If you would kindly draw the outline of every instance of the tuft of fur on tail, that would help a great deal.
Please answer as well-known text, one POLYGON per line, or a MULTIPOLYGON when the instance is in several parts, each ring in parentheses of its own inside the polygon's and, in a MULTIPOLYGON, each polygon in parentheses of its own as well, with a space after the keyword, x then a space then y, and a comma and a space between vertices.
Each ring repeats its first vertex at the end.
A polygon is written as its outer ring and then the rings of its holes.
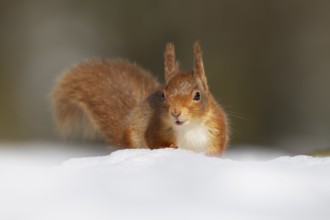
POLYGON ((94 139, 99 136, 101 136, 100 132, 96 128, 87 117, 81 108, 71 103, 56 103, 52 105, 54 106, 53 117, 56 124, 57 130, 61 136, 66 137, 73 136, 78 137, 76 136, 81 136, 88 139, 94 139))
POLYGON ((103 135, 101 133, 97 127, 93 122, 90 117, 86 113, 88 112, 84 108, 81 103, 76 102, 68 97, 67 91, 63 88, 59 82, 61 81, 62 77, 59 77, 58 82, 53 90, 50 98, 52 102, 51 107, 53 116, 53 120, 55 123, 57 132, 64 138, 73 137, 80 137, 86 139, 101 139, 103 135))

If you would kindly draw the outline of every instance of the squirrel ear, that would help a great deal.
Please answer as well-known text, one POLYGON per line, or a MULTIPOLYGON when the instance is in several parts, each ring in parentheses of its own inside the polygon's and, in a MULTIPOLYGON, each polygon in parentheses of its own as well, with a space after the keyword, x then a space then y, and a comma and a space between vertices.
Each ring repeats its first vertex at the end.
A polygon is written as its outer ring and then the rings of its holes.
POLYGON ((200 45, 199 41, 196 41, 194 44, 194 60, 195 64, 194 69, 194 73, 197 74, 201 81, 205 90, 208 91, 208 88, 207 81, 204 69, 202 54, 201 46, 200 45))
POLYGON ((167 43, 164 55, 164 61, 165 79, 167 83, 176 73, 179 67, 179 65, 177 61, 176 63, 175 50, 174 45, 171 43, 167 43))

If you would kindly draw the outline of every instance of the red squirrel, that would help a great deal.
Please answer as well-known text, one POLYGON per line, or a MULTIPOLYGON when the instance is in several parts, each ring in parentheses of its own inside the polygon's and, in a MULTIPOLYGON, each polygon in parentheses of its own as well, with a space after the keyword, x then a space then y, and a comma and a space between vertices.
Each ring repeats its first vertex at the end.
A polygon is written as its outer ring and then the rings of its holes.
POLYGON ((187 149, 197 152, 203 152, 209 155, 221 155, 226 148, 229 138, 229 129, 227 117, 223 109, 216 101, 209 89, 204 69, 201 48, 198 41, 194 45, 194 70, 185 72, 180 70, 178 62, 176 61, 174 45, 170 42, 166 46, 164 57, 165 85, 161 85, 150 73, 136 64, 121 60, 93 59, 77 65, 59 77, 51 95, 53 115, 59 131, 65 135, 69 135, 80 129, 85 135, 100 134, 111 144, 115 144, 122 147, 135 148, 148 148, 153 149, 169 147, 187 149))

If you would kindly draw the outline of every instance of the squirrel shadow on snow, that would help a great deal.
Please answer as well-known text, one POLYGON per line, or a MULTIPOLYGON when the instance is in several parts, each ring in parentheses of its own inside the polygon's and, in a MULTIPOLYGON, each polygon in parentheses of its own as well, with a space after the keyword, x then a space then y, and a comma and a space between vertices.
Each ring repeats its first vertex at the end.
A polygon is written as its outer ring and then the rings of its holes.
POLYGON ((109 143, 128 148, 147 148, 154 149, 167 147, 188 149, 214 156, 222 154, 226 148, 229 140, 229 129, 227 117, 221 106, 217 103, 209 90, 203 64, 202 53, 199 43, 194 43, 194 70, 187 72, 181 71, 175 56, 174 44, 167 43, 164 58, 165 86, 158 83, 149 72, 137 65, 123 60, 94 59, 78 64, 59 77, 51 94, 53 115, 55 122, 60 133, 65 136, 71 135, 77 131, 85 136, 99 134, 109 143))

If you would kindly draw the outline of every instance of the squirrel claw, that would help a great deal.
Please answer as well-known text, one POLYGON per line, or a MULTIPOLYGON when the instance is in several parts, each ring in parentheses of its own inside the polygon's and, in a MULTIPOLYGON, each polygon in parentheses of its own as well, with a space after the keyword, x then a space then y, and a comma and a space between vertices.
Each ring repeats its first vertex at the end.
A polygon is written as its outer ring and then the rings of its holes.
POLYGON ((179 147, 173 144, 172 144, 168 146, 170 147, 168 148, 172 148, 177 149, 179 147))
POLYGON ((167 146, 164 145, 159 148, 171 148, 176 149, 179 147, 174 144, 169 144, 171 145, 165 145, 167 146))

